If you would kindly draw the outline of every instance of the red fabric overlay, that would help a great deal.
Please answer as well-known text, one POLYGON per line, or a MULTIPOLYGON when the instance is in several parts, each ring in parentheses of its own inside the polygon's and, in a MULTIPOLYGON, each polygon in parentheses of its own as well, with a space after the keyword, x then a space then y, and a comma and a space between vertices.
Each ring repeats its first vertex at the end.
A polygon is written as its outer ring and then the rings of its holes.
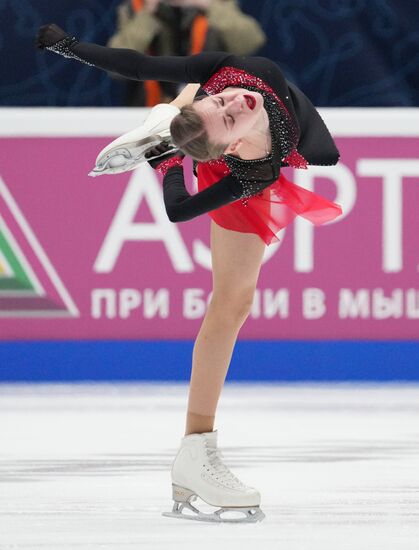
MULTIPOLYGON (((281 173, 280 177, 270 186, 257 195, 249 198, 246 204, 239 200, 209 212, 210 217, 219 225, 227 229, 240 232, 258 234, 267 245, 280 241, 276 234, 292 222, 296 216, 300 215, 314 224, 319 225, 332 220, 342 214, 342 208, 337 204, 322 197, 291 182, 281 173)), ((198 164, 198 190, 201 191, 218 181, 227 174, 222 162, 211 162, 198 164)))
POLYGON ((183 157, 178 156, 174 156, 162 162, 156 166, 155 170, 161 173, 164 177, 167 173, 167 171, 175 166, 182 166, 183 161, 183 157))

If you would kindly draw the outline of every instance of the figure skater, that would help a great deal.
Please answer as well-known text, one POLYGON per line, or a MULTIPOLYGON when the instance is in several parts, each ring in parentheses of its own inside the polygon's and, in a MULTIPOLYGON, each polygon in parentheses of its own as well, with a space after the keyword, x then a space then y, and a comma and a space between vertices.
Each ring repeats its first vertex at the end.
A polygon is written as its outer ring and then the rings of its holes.
POLYGON ((211 246, 213 281, 213 295, 194 345, 185 434, 172 466, 173 511, 163 515, 182 518, 222 522, 256 522, 266 517, 260 508, 261 495, 255 488, 244 485, 221 460, 222 456, 217 446, 217 432, 214 428, 215 413, 239 331, 249 315, 266 245, 278 241, 277 232, 299 215, 317 225, 330 221, 343 213, 340 206, 285 179, 280 170, 282 166, 305 168, 309 165, 335 165, 339 158, 339 153, 327 128, 309 99, 294 85, 286 80, 277 64, 264 57, 242 57, 219 52, 203 53, 191 56, 151 57, 132 50, 111 48, 79 41, 53 23, 39 28, 36 46, 133 80, 151 79, 185 83, 190 83, 173 103, 180 112, 170 120, 171 145, 168 140, 149 151, 150 164, 163 174, 163 195, 166 210, 171 221, 181 222, 208 212, 211 218, 211 246), (199 193, 191 196, 185 188, 182 163, 184 154, 193 158, 199 193), (191 503, 198 498, 219 509, 211 514, 201 512, 191 503), (237 519, 221 515, 229 511, 241 512, 237 519), (185 507, 194 513, 183 514, 185 507), (169 150, 175 143, 177 151, 169 150))

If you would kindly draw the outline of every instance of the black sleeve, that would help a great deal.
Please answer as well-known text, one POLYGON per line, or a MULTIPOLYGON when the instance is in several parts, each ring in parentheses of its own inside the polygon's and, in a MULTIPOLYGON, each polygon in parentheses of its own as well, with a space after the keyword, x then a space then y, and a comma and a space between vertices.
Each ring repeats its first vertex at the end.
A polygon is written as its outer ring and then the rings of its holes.
POLYGON ((205 52, 190 56, 152 56, 140 53, 132 49, 104 47, 93 43, 79 42, 71 46, 72 52, 82 60, 91 64, 98 68, 111 72, 132 80, 155 80, 171 82, 205 83, 230 56, 224 52, 205 52))
POLYGON ((183 169, 181 166, 169 169, 163 180, 163 192, 165 207, 170 221, 175 222, 187 221, 195 217, 235 201, 239 199, 241 195, 241 186, 238 180, 233 176, 226 176, 216 183, 204 190, 194 195, 190 195, 185 187, 183 169))
POLYGON ((290 96, 293 103, 300 128, 300 139, 297 149, 311 165, 335 165, 338 161, 340 157, 339 151, 326 125, 317 110, 309 99, 297 86, 292 83, 287 81, 290 96))

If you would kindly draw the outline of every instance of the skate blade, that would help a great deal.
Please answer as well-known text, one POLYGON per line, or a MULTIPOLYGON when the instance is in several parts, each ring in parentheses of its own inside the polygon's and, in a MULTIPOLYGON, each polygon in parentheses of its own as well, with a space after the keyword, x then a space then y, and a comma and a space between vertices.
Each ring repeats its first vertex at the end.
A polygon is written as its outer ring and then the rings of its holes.
POLYGON ((175 504, 172 512, 163 512, 162 516, 180 519, 185 519, 197 521, 201 521, 215 523, 255 523, 261 521, 266 517, 260 508, 221 508, 213 513, 208 514, 200 511, 191 505, 176 503, 175 504), (222 515, 227 513, 239 513, 243 517, 231 518, 222 517, 222 515), (193 514, 182 513, 184 508, 191 510, 193 514))
POLYGON ((101 175, 121 173, 135 169, 140 164, 158 158, 162 157, 162 160, 165 156, 179 150, 174 144, 168 151, 160 155, 154 156, 149 158, 145 158, 145 154, 161 143, 164 139, 161 135, 156 135, 145 138, 137 142, 128 143, 114 148, 108 151, 97 159, 95 168, 87 175, 94 177, 101 175))

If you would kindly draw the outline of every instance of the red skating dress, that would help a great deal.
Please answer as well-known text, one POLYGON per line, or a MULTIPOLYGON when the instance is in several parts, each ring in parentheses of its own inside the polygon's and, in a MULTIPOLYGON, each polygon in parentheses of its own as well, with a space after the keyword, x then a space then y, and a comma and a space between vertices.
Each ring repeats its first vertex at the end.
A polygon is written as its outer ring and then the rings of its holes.
MULTIPOLYGON (((308 98, 295 86, 283 78, 280 82, 283 91, 286 82, 285 98, 287 105, 267 83, 257 76, 237 67, 225 66, 219 70, 199 89, 208 95, 220 93, 224 88, 235 86, 257 91, 263 95, 265 108, 269 117, 272 140, 272 154, 264 160, 252 161, 243 161, 229 155, 224 155, 216 160, 196 163, 195 168, 198 181, 198 190, 201 192, 219 182, 232 176, 241 181, 247 193, 239 199, 209 211, 209 216, 221 227, 234 231, 257 234, 268 245, 279 241, 278 232, 289 224, 299 215, 316 225, 320 225, 330 221, 342 214, 341 206, 288 180, 280 171, 281 165, 305 170, 309 164, 322 165, 333 165, 339 160, 339 153, 329 132, 321 117, 308 98), (258 186, 257 170, 264 165, 273 165, 276 169, 276 177, 258 186)), ((179 163, 170 159, 162 164, 166 169, 179 163)))
MULTIPOLYGON (((239 200, 213 210, 208 213, 215 223, 226 229, 246 233, 256 233, 268 245, 279 241, 277 233, 293 221, 298 214, 318 226, 334 219, 343 213, 339 205, 326 199, 319 195, 303 188, 286 179, 284 175, 280 174, 279 178, 272 184, 259 193, 246 200, 239 200)), ((225 174, 226 169, 223 162, 198 163, 198 190, 201 191, 221 179, 225 174)))
MULTIPOLYGON (((230 230, 258 234, 267 245, 279 241, 277 233, 292 222, 298 214, 316 225, 320 225, 334 219, 342 213, 342 208, 337 204, 288 180, 281 172, 276 181, 255 195, 230 203, 208 213, 218 225, 230 230)), ((271 126, 275 127, 280 136, 274 136, 273 147, 280 141, 280 146, 289 153, 283 157, 283 163, 296 168, 307 168, 308 161, 297 151, 299 133, 290 113, 281 99, 265 81, 241 69, 225 67, 216 73, 202 88, 208 94, 220 93, 226 86, 238 86, 264 92, 265 103, 271 126), (288 132, 281 132, 281 125, 277 124, 280 117, 288 122, 286 126, 288 132), (269 98, 270 102, 265 101, 269 98)), ((295 113, 310 119, 305 121, 305 128, 310 128, 320 140, 326 129, 326 137, 330 139, 330 135, 320 117, 306 97, 295 86, 289 87, 295 113)), ((216 182, 229 173, 229 167, 223 159, 198 164, 198 190, 201 191, 216 182)))

